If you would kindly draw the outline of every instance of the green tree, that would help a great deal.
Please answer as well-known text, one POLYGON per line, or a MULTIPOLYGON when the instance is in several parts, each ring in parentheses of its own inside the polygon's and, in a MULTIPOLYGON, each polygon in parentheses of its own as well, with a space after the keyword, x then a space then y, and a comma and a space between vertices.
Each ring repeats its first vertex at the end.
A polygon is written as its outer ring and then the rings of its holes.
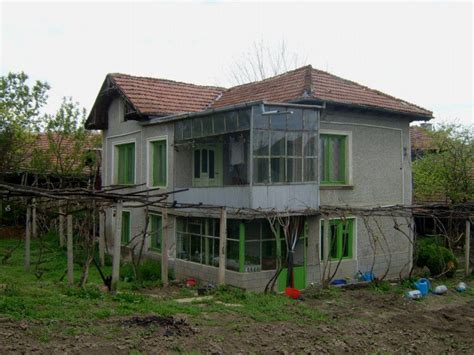
POLYGON ((421 200, 431 200, 436 197, 441 198, 448 203, 457 204, 474 200, 474 133, 472 127, 464 127, 460 125, 445 124, 432 131, 427 132, 431 139, 430 149, 425 152, 422 157, 413 162, 413 169, 414 191, 415 198, 421 200))
POLYGON ((69 98, 64 97, 60 107, 54 115, 46 115, 45 133, 47 138, 47 149, 38 147, 35 152, 35 157, 32 162, 35 170, 46 171, 59 177, 73 176, 83 173, 86 166, 91 165, 93 166, 95 161, 95 153, 91 153, 89 149, 100 146, 100 143, 94 135, 86 131, 84 127, 84 123, 86 118, 86 110, 80 107, 78 103, 69 98))
POLYGON ((11 72, 0 78, 0 150, 2 154, 0 161, 0 172, 9 172, 16 171, 24 165, 31 158, 32 144, 35 139, 35 133, 40 130, 44 122, 41 110, 46 103, 48 97, 47 92, 50 87, 46 82, 36 81, 32 86, 28 82, 28 77, 24 72, 16 73, 11 72))

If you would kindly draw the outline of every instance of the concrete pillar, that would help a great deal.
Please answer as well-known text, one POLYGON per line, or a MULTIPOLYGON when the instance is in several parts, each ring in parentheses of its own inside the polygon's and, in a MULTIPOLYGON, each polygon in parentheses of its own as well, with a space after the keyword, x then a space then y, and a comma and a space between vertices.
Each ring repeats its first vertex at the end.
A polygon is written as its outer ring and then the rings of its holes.
POLYGON ((218 284, 221 285, 225 284, 226 259, 226 255, 227 233, 227 215, 225 207, 222 207, 220 217, 220 228, 219 251, 219 261, 218 280, 218 284))
POLYGON ((120 274, 120 268, 121 246, 122 222, 123 201, 119 200, 117 203, 115 223, 114 243, 113 248, 113 258, 112 273, 111 292, 114 293, 116 292, 120 274))
POLYGON ((168 240, 169 242, 168 233, 169 222, 167 208, 162 208, 162 233, 161 250, 162 248, 161 255, 161 275, 163 286, 168 286, 168 253, 169 245, 168 240))
POLYGON ((32 200, 32 237, 33 239, 37 239, 38 238, 37 231, 37 215, 36 200, 34 197, 32 200))
POLYGON ((330 263, 330 256, 329 258, 330 251, 329 230, 330 230, 329 217, 330 216, 325 216, 323 223, 324 228, 323 243, 323 264, 324 266, 322 270, 322 278, 321 283, 325 286, 325 282, 326 278, 330 275, 326 275, 326 271, 330 263))

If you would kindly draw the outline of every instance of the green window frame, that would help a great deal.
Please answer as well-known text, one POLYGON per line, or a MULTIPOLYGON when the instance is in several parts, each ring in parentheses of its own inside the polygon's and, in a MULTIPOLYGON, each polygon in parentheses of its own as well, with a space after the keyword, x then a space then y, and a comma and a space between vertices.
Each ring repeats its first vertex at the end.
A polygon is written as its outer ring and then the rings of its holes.
POLYGON ((167 186, 167 142, 165 138, 161 140, 157 140, 150 143, 151 147, 151 182, 152 186, 167 186))
POLYGON ((151 250, 161 252, 162 238, 162 216, 159 214, 150 214, 149 217, 149 222, 150 248, 151 250))
POLYGON ((116 176, 115 183, 123 185, 130 185, 135 183, 135 143, 126 143, 126 144, 115 145, 116 153, 116 176))
POLYGON ((130 211, 122 211, 122 222, 121 239, 122 245, 128 244, 130 242, 131 236, 131 215, 130 211))
MULTIPOLYGON (((329 221, 330 232, 329 233, 330 251, 329 249, 330 260, 351 259, 353 258, 354 223, 354 218, 349 219, 333 219, 329 221)), ((324 220, 321 220, 320 237, 320 252, 321 260, 324 260, 324 220)))
POLYGON ((321 184, 347 184, 347 135, 325 134, 320 134, 321 166, 321 184))

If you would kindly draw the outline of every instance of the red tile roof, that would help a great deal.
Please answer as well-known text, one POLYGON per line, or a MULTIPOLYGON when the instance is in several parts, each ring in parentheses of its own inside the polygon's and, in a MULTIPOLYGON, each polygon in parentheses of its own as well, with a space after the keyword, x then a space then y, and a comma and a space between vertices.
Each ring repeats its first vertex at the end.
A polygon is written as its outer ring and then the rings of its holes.
POLYGON ((224 89, 219 87, 203 86, 161 79, 142 77, 138 77, 122 74, 110 74, 112 81, 122 92, 136 109, 142 114, 154 114, 161 115, 201 111, 206 109, 210 103, 218 97, 224 89))
POLYGON ((433 140, 431 136, 429 135, 429 131, 425 128, 418 126, 410 126, 410 133, 411 149, 419 151, 434 149, 433 140))
POLYGON ((320 70, 314 69, 310 66, 306 66, 262 81, 237 86, 224 91, 221 97, 210 106, 214 108, 251 101, 260 100, 279 102, 284 102, 307 99, 313 99, 342 104, 392 110, 398 112, 426 116, 431 116, 432 112, 415 105, 378 91, 320 70))
POLYGON ((314 69, 309 65, 271 78, 226 89, 212 86, 204 86, 153 78, 132 76, 124 74, 109 74, 110 83, 124 96, 138 113, 142 115, 164 115, 202 111, 209 108, 219 108, 231 105, 257 101, 280 102, 300 102, 304 100, 315 100, 333 103, 367 108, 388 110, 406 114, 422 116, 428 118, 432 117, 432 112, 415 105, 383 93, 341 78, 326 72, 314 69))

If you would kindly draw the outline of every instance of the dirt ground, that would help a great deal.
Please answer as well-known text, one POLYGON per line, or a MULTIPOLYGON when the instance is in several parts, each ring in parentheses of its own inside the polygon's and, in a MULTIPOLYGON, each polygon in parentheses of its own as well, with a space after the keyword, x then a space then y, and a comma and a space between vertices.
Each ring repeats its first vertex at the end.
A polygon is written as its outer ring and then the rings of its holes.
POLYGON ((238 307, 231 313, 203 312, 199 316, 177 315, 171 317, 143 316, 106 318, 93 324, 77 326, 71 334, 53 335, 47 339, 41 339, 39 335, 44 327, 65 327, 69 324, 52 324, 36 321, 13 321, 7 318, 0 318, 0 353, 45 353, 104 354, 204 352, 209 353, 338 353, 342 352, 371 353, 395 352, 404 353, 474 353, 474 298, 453 293, 443 296, 431 295, 421 301, 405 300, 400 293, 385 293, 367 289, 341 291, 336 297, 325 297, 321 299, 306 298, 303 302, 325 315, 324 319, 298 322, 267 322, 255 321, 239 314, 238 307))

